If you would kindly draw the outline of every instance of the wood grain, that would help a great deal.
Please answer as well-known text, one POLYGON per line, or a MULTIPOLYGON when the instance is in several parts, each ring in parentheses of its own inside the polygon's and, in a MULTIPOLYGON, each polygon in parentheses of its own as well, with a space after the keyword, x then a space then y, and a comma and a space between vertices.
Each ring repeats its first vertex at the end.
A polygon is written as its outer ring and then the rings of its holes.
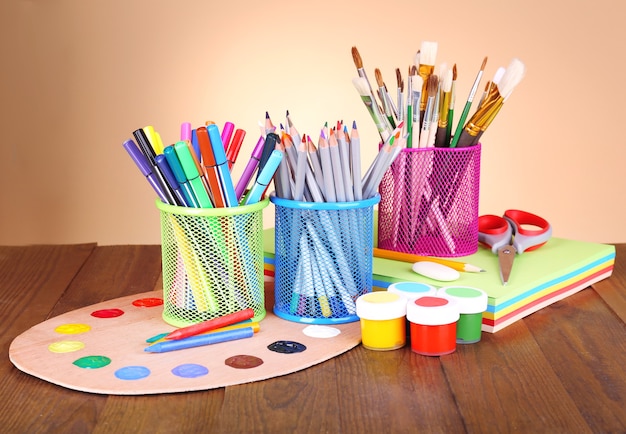
MULTIPOLYGON (((494 334, 483 333, 480 343, 461 346, 451 355, 433 358, 413 354, 409 347, 389 352, 366 351, 362 346, 303 371, 263 381, 198 392, 148 396, 108 396, 71 391, 31 377, 14 368, 6 356, 0 362, 0 425, 6 433, 71 432, 120 433, 156 432, 277 433, 371 433, 456 432, 626 433, 626 324, 626 245, 618 245, 614 276, 535 313, 494 334)), ((19 334, 49 317, 111 298, 153 290, 160 285, 159 246, 99 246, 87 244, 75 246, 0 247, 0 307, 2 330, 0 339, 6 355, 9 343, 19 334)), ((266 297, 271 306, 271 284, 266 297)))

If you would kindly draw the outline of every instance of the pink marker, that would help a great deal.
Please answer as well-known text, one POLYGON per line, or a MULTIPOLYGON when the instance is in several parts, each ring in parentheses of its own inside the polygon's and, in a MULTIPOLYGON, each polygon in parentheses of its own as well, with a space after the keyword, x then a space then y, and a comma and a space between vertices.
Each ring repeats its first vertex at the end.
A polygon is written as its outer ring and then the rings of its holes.
POLYGON ((192 131, 191 133, 192 128, 191 123, 187 122, 183 122, 181 125, 180 137, 180 141, 187 141, 191 142, 192 138, 192 131))
POLYGON ((227 151, 229 146, 232 135, 235 127, 233 123, 229 122, 225 122, 225 123, 221 132, 221 138, 223 143, 224 151, 227 151))

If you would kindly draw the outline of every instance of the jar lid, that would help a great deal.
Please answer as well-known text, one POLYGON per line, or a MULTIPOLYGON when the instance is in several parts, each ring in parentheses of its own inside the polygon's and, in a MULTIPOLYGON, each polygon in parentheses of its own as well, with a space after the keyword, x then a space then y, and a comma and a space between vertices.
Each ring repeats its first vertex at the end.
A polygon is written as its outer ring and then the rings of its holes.
POLYGON ((444 325, 454 323, 460 318, 459 307, 457 301, 451 298, 436 296, 424 296, 408 303, 407 308, 407 319, 412 323, 423 325, 444 325))
POLYGON ((399 318, 406 315, 407 300, 403 297, 397 294, 385 291, 376 291, 359 296, 356 301, 356 313, 359 318, 370 320, 386 320, 399 318))
POLYGON ((389 292, 393 292, 401 295, 405 297, 410 301, 414 300, 422 296, 431 295, 436 295, 437 291, 437 288, 431 285, 425 283, 417 282, 398 282, 390 284, 387 290, 389 292))
POLYGON ((447 286, 439 289, 436 295, 455 299, 459 305, 459 310, 461 314, 469 314, 482 313, 487 309, 488 303, 488 296, 486 292, 478 288, 463 286, 447 286))

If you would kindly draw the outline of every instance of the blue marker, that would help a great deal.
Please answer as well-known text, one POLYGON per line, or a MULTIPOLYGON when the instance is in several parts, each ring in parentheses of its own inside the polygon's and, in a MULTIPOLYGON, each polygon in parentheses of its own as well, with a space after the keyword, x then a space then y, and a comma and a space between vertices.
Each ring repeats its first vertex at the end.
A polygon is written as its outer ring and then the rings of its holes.
POLYGON ((284 153, 278 150, 273 150, 263 168, 259 173, 255 182, 245 200, 245 205, 253 204, 259 202, 262 196, 273 177, 283 157, 284 153))
POLYGON ((237 198, 229 169, 224 147, 218 127, 214 124, 206 126, 209 137, 211 143, 211 147, 213 151, 213 155, 218 173, 223 195, 227 207, 237 206, 238 203, 237 198))

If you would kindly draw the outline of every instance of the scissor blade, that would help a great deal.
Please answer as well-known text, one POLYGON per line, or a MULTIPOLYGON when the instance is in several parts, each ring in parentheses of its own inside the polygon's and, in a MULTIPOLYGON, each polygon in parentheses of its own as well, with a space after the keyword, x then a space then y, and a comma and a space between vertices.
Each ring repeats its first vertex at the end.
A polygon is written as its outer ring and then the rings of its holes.
POLYGON ((507 245, 502 247, 498 251, 498 255, 500 271, 501 280, 503 285, 506 285, 508 283, 510 275, 513 265, 516 253, 516 249, 511 245, 507 245))

